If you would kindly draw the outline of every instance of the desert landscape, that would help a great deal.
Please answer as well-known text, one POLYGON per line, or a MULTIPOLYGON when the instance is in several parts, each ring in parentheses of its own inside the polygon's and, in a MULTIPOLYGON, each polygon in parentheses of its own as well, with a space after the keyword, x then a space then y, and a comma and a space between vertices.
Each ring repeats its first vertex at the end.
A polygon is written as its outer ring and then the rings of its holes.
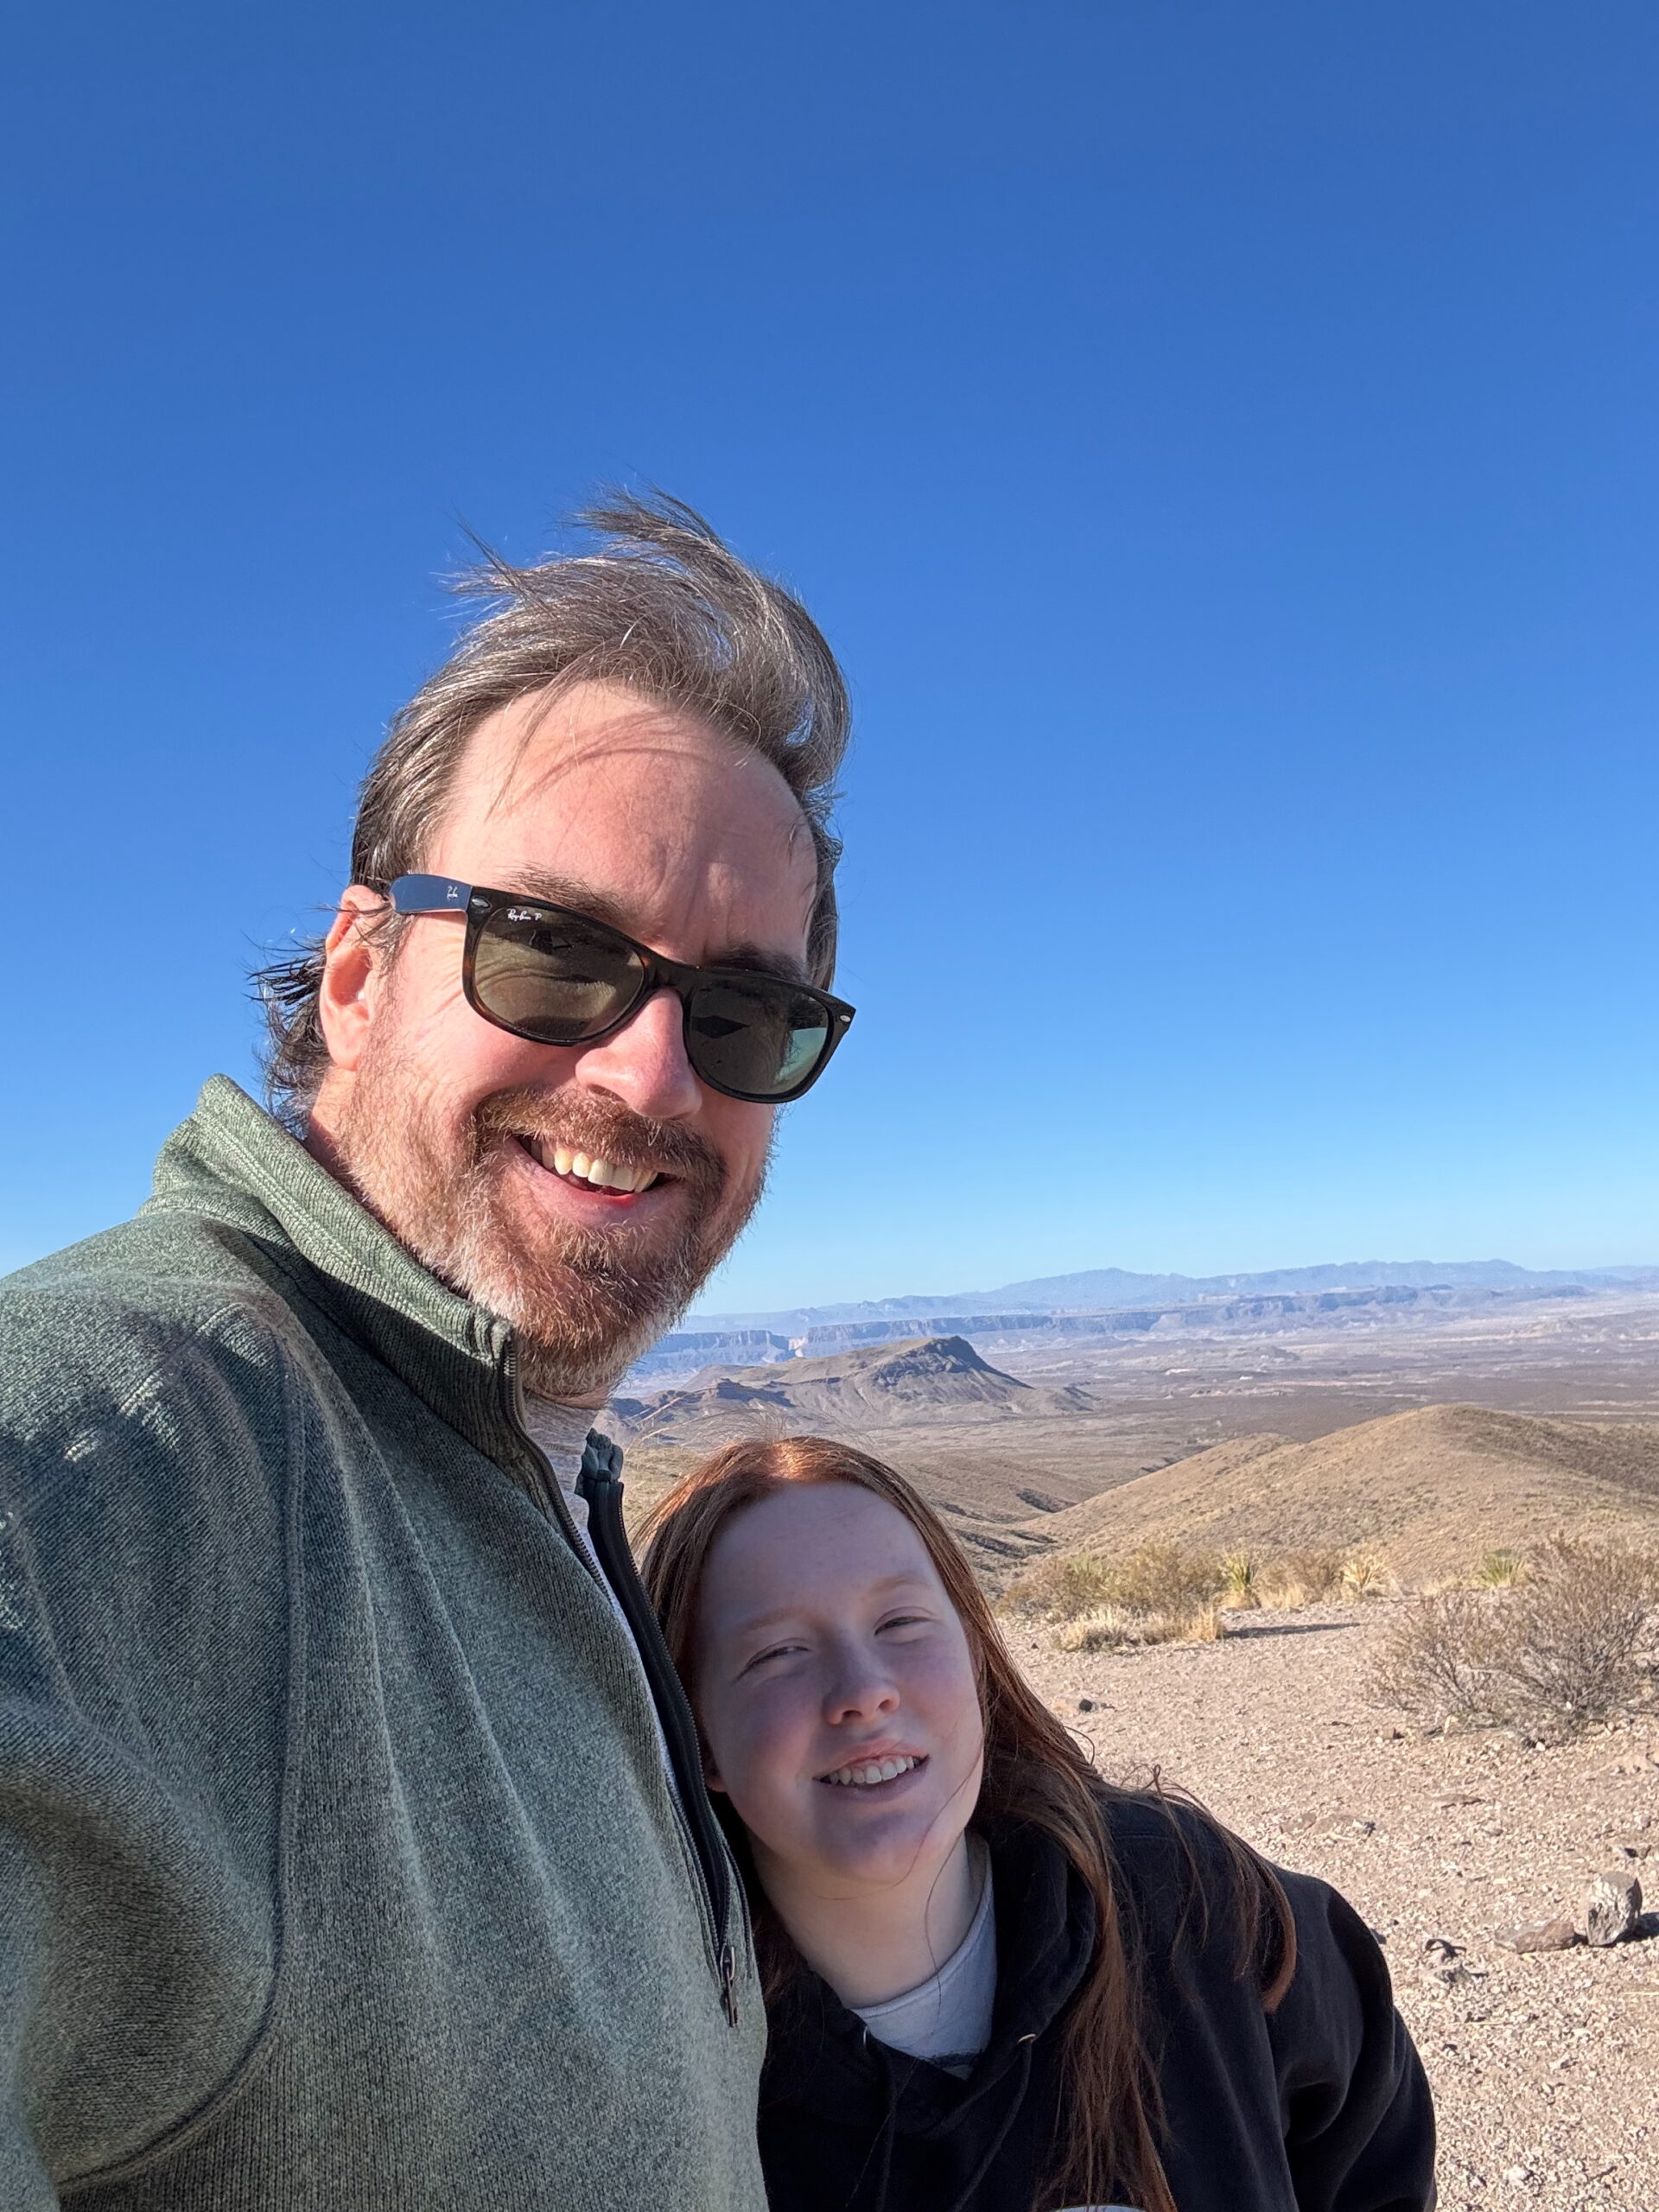
POLYGON ((1274 1860, 1336 1883, 1377 1931, 1436 2091, 1442 2130, 1441 2202, 1452 2211, 1512 2203, 1649 2212, 1659 2202, 1659 1729, 1653 1643, 1659 1584, 1641 1581, 1659 1558, 1659 1288, 1651 1281, 1224 1283, 1107 1309, 763 1317, 676 1345, 624 1388, 610 1418, 626 1445, 632 1519, 702 1452, 736 1436, 806 1431, 846 1437, 900 1466, 947 1517, 1000 1609, 1009 1642, 1039 1692, 1111 1777, 1191 1792, 1274 1860), (1535 1688, 1537 1648, 1583 1630, 1584 1595, 1611 1560, 1638 1597, 1628 1663, 1599 1711, 1564 1712, 1535 1688), (1473 1667, 1421 1662, 1425 1622, 1435 1638, 1484 1637, 1473 1667), (750 1357, 687 1364, 712 1342, 750 1357), (1532 1683, 1506 1701, 1495 1684, 1532 1683))

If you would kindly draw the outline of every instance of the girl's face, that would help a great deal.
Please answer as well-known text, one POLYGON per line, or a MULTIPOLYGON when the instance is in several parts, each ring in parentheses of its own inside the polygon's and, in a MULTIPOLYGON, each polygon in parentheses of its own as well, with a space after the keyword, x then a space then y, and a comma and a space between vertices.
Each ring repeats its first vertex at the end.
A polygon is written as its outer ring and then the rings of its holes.
POLYGON ((982 1719, 966 1636, 918 1534, 898 1510, 856 1484, 791 1484, 731 1516, 710 1548, 701 1590, 695 1651, 695 1696, 710 1760, 709 1786, 728 1793, 754 1842, 757 1872, 833 1897, 934 1875, 963 1834, 977 1801, 982 1764, 982 1719))

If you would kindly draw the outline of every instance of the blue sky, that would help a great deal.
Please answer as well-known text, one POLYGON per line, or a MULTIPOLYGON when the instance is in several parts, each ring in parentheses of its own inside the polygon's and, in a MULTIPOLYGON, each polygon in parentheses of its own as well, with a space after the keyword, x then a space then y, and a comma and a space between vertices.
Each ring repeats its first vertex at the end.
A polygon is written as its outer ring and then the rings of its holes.
POLYGON ((13 18, 3 102, 4 749, 10 915, 0 1114, 0 1265, 18 1262, 124 1214, 143 1196, 154 1149, 215 1067, 252 1081, 248 963, 321 911, 340 883, 354 787, 386 715, 442 654, 466 526, 526 556, 596 482, 662 484, 801 588, 845 658, 860 717, 844 798, 845 989, 861 1019, 830 1077, 787 1119, 771 1200, 705 1307, 963 1288, 1098 1264, 1205 1272, 1347 1257, 1503 1255, 1535 1265, 1659 1259, 1659 1058, 1655 1041, 1656 368, 1659 19, 1645 0, 963 0, 810 9, 761 4, 84 6, 13 18))

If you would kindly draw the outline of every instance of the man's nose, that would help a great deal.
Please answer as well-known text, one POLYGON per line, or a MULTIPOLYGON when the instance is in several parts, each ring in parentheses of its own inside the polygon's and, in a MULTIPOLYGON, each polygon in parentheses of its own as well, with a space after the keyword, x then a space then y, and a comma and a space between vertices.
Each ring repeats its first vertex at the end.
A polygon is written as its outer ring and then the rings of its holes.
POLYGON ((619 1031, 582 1051, 579 1074, 583 1084, 607 1090, 639 1115, 662 1122, 690 1118, 702 1103, 702 1087, 685 1053, 682 1004, 674 992, 665 988, 652 995, 619 1031))

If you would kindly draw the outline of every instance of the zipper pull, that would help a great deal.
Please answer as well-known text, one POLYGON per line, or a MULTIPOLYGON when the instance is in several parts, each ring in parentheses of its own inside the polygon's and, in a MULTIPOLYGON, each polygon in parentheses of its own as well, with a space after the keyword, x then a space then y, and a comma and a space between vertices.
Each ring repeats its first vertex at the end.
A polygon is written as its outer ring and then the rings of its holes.
POLYGON ((599 1486, 609 1484, 620 1491, 623 1455, 621 1449, 612 1439, 595 1430, 591 1430, 586 1439, 577 1488, 588 1496, 599 1486))
POLYGON ((739 2022, 739 2013, 734 1988, 736 1961, 734 1948, 728 1940, 721 1946, 719 1955, 719 1974, 722 2009, 730 2026, 736 2027, 739 2022))

